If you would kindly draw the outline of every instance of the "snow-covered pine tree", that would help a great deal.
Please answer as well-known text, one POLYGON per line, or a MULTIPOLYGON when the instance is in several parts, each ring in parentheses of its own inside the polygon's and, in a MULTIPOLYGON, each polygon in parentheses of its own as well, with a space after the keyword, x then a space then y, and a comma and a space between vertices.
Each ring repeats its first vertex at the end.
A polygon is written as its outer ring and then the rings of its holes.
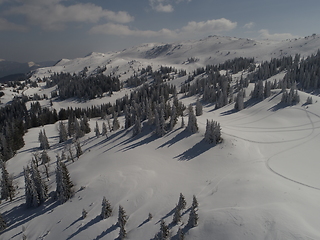
POLYGON ((170 132, 176 124, 178 120, 177 112, 176 107, 175 103, 174 105, 173 103, 172 107, 170 119, 170 132))
POLYGON ((121 226, 125 226, 127 222, 127 218, 128 218, 124 209, 121 205, 119 205, 118 220, 118 224, 121 228, 121 226))
POLYGON ((127 235, 125 228, 126 222, 127 222, 127 218, 128 218, 122 206, 120 205, 119 205, 118 222, 119 228, 120 226, 119 237, 121 239, 125 239, 127 235))
POLYGON ((39 139, 38 137, 40 144, 40 149, 41 149, 45 150, 50 148, 48 140, 44 129, 43 132, 41 129, 39 133, 39 139))
POLYGON ((185 235, 182 228, 179 228, 177 234, 178 240, 184 240, 185 239, 185 235))
POLYGON ((44 203, 48 196, 48 188, 45 182, 44 182, 36 165, 34 162, 31 162, 31 166, 30 171, 31 175, 31 179, 34 185, 35 189, 36 190, 39 202, 39 206, 43 201, 44 203))
POLYGON ((182 115, 181 124, 181 128, 184 128, 185 126, 184 117, 182 115))
POLYGON ((196 109, 195 107, 196 115, 197 116, 201 116, 203 113, 203 107, 199 99, 197 99, 196 104, 196 109))
POLYGON ((182 210, 186 208, 186 201, 184 196, 181 192, 179 198, 179 199, 177 207, 178 209, 182 210))
POLYGON ((178 204, 175 209, 174 216, 173 214, 173 219, 172 223, 176 224, 180 222, 181 220, 181 210, 178 206, 178 204))
POLYGON ((140 134, 142 129, 141 127, 141 123, 140 118, 141 117, 137 116, 135 122, 135 124, 133 128, 133 136, 135 136, 139 134, 139 132, 140 134))
POLYGON ((12 179, 8 172, 6 168, 6 164, 1 158, 0 160, 1 176, 1 199, 9 200, 12 201, 14 196, 15 188, 14 188, 12 179))
POLYGON ((197 226, 198 225, 198 221, 199 217, 198 218, 197 208, 194 208, 194 206, 192 206, 190 212, 188 222, 188 226, 192 228, 193 227, 197 226))
POLYGON ((74 193, 73 186, 74 186, 70 178, 70 175, 68 170, 65 164, 58 158, 57 160, 56 177, 56 192, 58 200, 62 203, 66 202, 66 201, 72 197, 74 193))
POLYGON ((197 209, 199 205, 195 195, 193 195, 192 208, 197 209))
POLYGON ((113 128, 112 126, 113 131, 115 131, 119 129, 120 127, 120 125, 118 119, 118 115, 117 111, 114 115, 113 124, 113 128))
POLYGON ((221 141, 221 131, 220 124, 218 122, 211 120, 212 121, 207 120, 206 129, 205 135, 204 138, 208 143, 213 143, 214 145, 221 141))
POLYGON ((51 159, 50 158, 46 150, 43 150, 41 154, 41 164, 43 164, 43 165, 50 162, 51 159))
POLYGON ((7 224, 5 220, 2 215, 1 213, 0 215, 0 232, 1 232, 7 228, 7 224))
POLYGON ((61 120, 59 123, 59 143, 61 143, 67 141, 68 135, 67 130, 63 122, 61 120))
POLYGON ((162 218, 161 221, 160 226, 159 239, 160 240, 167 240, 169 237, 169 229, 168 224, 167 226, 165 222, 162 218))
POLYGON ((235 106, 234 105, 235 110, 241 111, 244 107, 244 93, 242 89, 240 89, 236 97, 235 106))
POLYGON ((111 216, 112 212, 111 204, 110 204, 108 200, 107 201, 105 196, 104 195, 102 202, 101 214, 99 215, 103 218, 101 219, 105 219, 111 216))
POLYGON ((98 123, 96 120, 96 125, 94 130, 95 132, 96 137, 99 137, 100 136, 100 132, 98 124, 98 123))
POLYGON ((187 130, 192 133, 196 133, 198 130, 197 120, 195 115, 194 114, 193 108, 191 104, 190 104, 188 108, 189 113, 188 120, 187 130))
POLYGON ((102 131, 101 135, 104 136, 108 137, 107 134, 107 127, 105 123, 106 122, 103 122, 102 127, 102 131))
POLYGON ((82 149, 80 143, 79 139, 78 141, 77 139, 74 143, 74 146, 76 150, 76 157, 78 158, 83 154, 82 149))
POLYGON ((85 113, 83 117, 82 117, 80 121, 80 125, 81 131, 85 134, 86 134, 91 132, 91 128, 90 128, 89 124, 88 120, 89 121, 85 113))
POLYGON ((27 165, 27 168, 24 168, 25 189, 25 193, 26 205, 27 208, 33 207, 37 207, 41 204, 40 203, 37 191, 36 190, 35 184, 33 180, 30 175, 30 169, 27 165))
POLYGON ((82 211, 82 219, 85 219, 87 216, 87 212, 84 208, 82 211))
POLYGON ((74 135, 75 139, 78 139, 84 136, 85 134, 83 130, 81 128, 78 120, 76 119, 75 118, 74 125, 74 135))

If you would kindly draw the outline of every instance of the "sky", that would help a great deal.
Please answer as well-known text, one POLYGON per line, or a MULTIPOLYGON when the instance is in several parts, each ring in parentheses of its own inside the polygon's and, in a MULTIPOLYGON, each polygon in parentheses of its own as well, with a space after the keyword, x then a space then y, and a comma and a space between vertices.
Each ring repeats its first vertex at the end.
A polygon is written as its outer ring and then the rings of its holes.
POLYGON ((93 1, 79 0, 0 0, 0 59, 20 62, 56 60, 63 58, 70 58, 83 57, 92 52, 105 52, 116 51, 149 42, 162 42, 166 43, 200 39, 212 35, 218 35, 256 39, 266 39, 279 40, 309 36, 319 32, 320 13, 320 0, 212 0, 97 0, 93 1))

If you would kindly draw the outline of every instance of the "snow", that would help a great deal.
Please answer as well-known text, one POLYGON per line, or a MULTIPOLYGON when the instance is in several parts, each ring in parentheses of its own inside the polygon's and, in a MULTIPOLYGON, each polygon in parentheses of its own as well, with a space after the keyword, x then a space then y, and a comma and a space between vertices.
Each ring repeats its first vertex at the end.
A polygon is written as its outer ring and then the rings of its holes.
MULTIPOLYGON (((116 224, 119 205, 123 206, 129 218, 126 227, 129 239, 152 239, 159 230, 161 218, 170 226, 171 235, 175 237, 180 225, 186 232, 186 239, 237 239, 241 240, 272 239, 320 239, 319 221, 320 179, 318 172, 320 165, 318 144, 320 140, 320 97, 312 96, 314 104, 304 105, 309 94, 300 92, 301 103, 292 107, 280 104, 281 94, 275 89, 271 97, 248 105, 240 112, 233 111, 233 103, 215 111, 213 104, 203 106, 203 115, 196 118, 200 131, 192 135, 180 127, 181 118, 174 129, 160 139, 153 134, 154 128, 144 123, 141 133, 132 138, 132 129, 121 128, 115 132, 108 132, 109 138, 102 137, 96 138, 93 130, 97 121, 101 131, 103 119, 91 119, 90 124, 92 131, 81 139, 83 155, 73 163, 66 163, 75 186, 75 196, 64 204, 59 204, 51 198, 55 188, 55 157, 66 145, 58 142, 58 123, 28 130, 25 136, 25 146, 19 150, 16 156, 8 161, 8 171, 13 174, 17 192, 13 202, 1 202, 0 212, 8 222, 8 228, 0 234, 0 239, 21 239, 24 233, 28 239, 117 239, 120 230, 116 224), (38 136, 40 129, 45 129, 51 148, 48 153, 51 158, 49 188, 50 197, 45 204, 35 209, 24 209, 24 190, 23 167, 30 163, 33 153, 39 150, 38 136), (223 142, 214 147, 203 140, 207 118, 221 123, 223 142), (199 204, 199 225, 191 230, 186 226, 193 195, 197 197, 199 204), (183 211, 182 222, 177 225, 170 225, 181 192, 186 197, 187 209, 183 211), (113 209, 113 217, 102 220, 100 214, 103 195, 109 200, 113 209), (87 218, 82 219, 82 208, 88 212, 87 218), (154 217, 147 221, 149 212, 154 217)), ((190 70, 202 64, 212 55, 212 63, 225 60, 230 56, 257 56, 262 61, 270 57, 270 48, 276 58, 286 50, 290 53, 312 54, 319 41, 319 37, 284 41, 279 43, 213 36, 201 41, 189 41, 170 47, 172 55, 161 53, 155 58, 146 58, 146 53, 161 44, 147 44, 117 53, 93 53, 81 59, 61 60, 55 67, 38 69, 33 78, 47 76, 54 71, 77 72, 90 65, 89 73, 99 66, 107 65, 108 74, 118 66, 116 73, 133 71, 151 64, 158 67, 168 61, 179 68, 185 67, 181 63, 189 57, 200 58, 199 63, 184 65, 190 70)), ((130 89, 124 89, 109 96, 85 102, 71 100, 53 101, 53 107, 57 109, 69 107, 86 107, 114 101, 118 98, 130 93, 130 89)), ((188 97, 179 96, 186 106, 196 103, 197 96, 188 97)), ((34 88, 25 90, 25 94, 44 93, 48 94, 50 90, 34 88)), ((187 77, 172 80, 172 84, 179 86, 187 77)), ((285 73, 281 73, 268 80, 281 79, 285 73)), ((5 89, 5 96, 13 94, 12 89, 5 89)), ((49 100, 41 100, 42 106, 49 106, 49 100)), ((120 123, 123 127, 123 117, 119 117, 120 123)))

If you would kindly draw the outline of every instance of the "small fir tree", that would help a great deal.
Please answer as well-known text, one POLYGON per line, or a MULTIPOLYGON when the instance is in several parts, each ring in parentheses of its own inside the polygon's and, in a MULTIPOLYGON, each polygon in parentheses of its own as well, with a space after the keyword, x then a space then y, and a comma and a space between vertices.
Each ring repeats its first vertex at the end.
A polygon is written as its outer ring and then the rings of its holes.
POLYGON ((106 122, 103 122, 102 127, 102 131, 101 135, 104 136, 108 137, 107 134, 107 127, 105 123, 106 122))
POLYGON ((1 199, 9 200, 12 201, 14 196, 15 189, 13 185, 13 181, 6 168, 6 164, 1 158, 0 160, 0 166, 2 175, 1 182, 1 199))
POLYGON ((67 129, 66 128, 62 121, 60 121, 59 124, 59 143, 61 143, 67 141, 68 137, 67 129))
POLYGON ((195 115, 194 114, 193 108, 191 104, 190 104, 188 108, 189 112, 188 122, 187 129, 188 131, 192 133, 196 133, 198 130, 197 120, 195 115))
POLYGON ((100 132, 97 120, 96 122, 96 126, 94 130, 95 132, 96 137, 99 137, 100 136, 100 132))
POLYGON ((102 202, 102 207, 100 217, 101 215, 102 219, 105 219, 111 216, 112 214, 112 210, 111 205, 108 200, 107 201, 104 195, 102 202))
POLYGON ((1 232, 7 228, 7 224, 5 220, 2 215, 1 213, 0 215, 0 232, 1 232))

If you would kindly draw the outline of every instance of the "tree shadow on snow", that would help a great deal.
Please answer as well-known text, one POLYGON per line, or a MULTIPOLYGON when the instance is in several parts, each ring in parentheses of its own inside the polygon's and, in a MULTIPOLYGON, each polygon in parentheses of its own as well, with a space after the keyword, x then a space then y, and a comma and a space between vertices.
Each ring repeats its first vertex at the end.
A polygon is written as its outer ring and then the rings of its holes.
POLYGON ((98 240, 103 238, 104 237, 108 234, 117 229, 118 227, 118 225, 116 224, 114 224, 106 230, 102 232, 99 236, 98 236, 93 240, 98 240))
POLYGON ((77 235, 81 232, 85 230, 91 226, 97 223, 101 220, 101 216, 99 215, 97 216, 93 219, 81 227, 75 232, 67 238, 67 240, 71 239, 77 235))
POLYGON ((36 208, 26 208, 25 204, 20 204, 20 205, 13 208, 9 211, 4 213, 5 217, 5 218, 9 220, 8 225, 8 227, 2 232, 6 232, 19 227, 25 224, 35 218, 44 214, 49 213, 60 204, 56 201, 52 201, 48 200, 48 201, 36 208))
POLYGON ((273 112, 277 111, 281 109, 283 109, 288 106, 288 104, 280 102, 279 103, 268 109, 268 111, 273 111, 273 112))
POLYGON ((167 144, 168 146, 169 147, 185 138, 189 137, 190 135, 191 137, 191 133, 189 131, 185 130, 184 130, 171 139, 158 147, 158 148, 162 148, 166 146, 167 144))
POLYGON ((215 145, 213 145, 208 143, 203 139, 198 143, 196 144, 191 148, 187 150, 181 154, 173 158, 178 158, 178 160, 183 161, 188 161, 196 157, 197 157, 210 149, 215 145))

